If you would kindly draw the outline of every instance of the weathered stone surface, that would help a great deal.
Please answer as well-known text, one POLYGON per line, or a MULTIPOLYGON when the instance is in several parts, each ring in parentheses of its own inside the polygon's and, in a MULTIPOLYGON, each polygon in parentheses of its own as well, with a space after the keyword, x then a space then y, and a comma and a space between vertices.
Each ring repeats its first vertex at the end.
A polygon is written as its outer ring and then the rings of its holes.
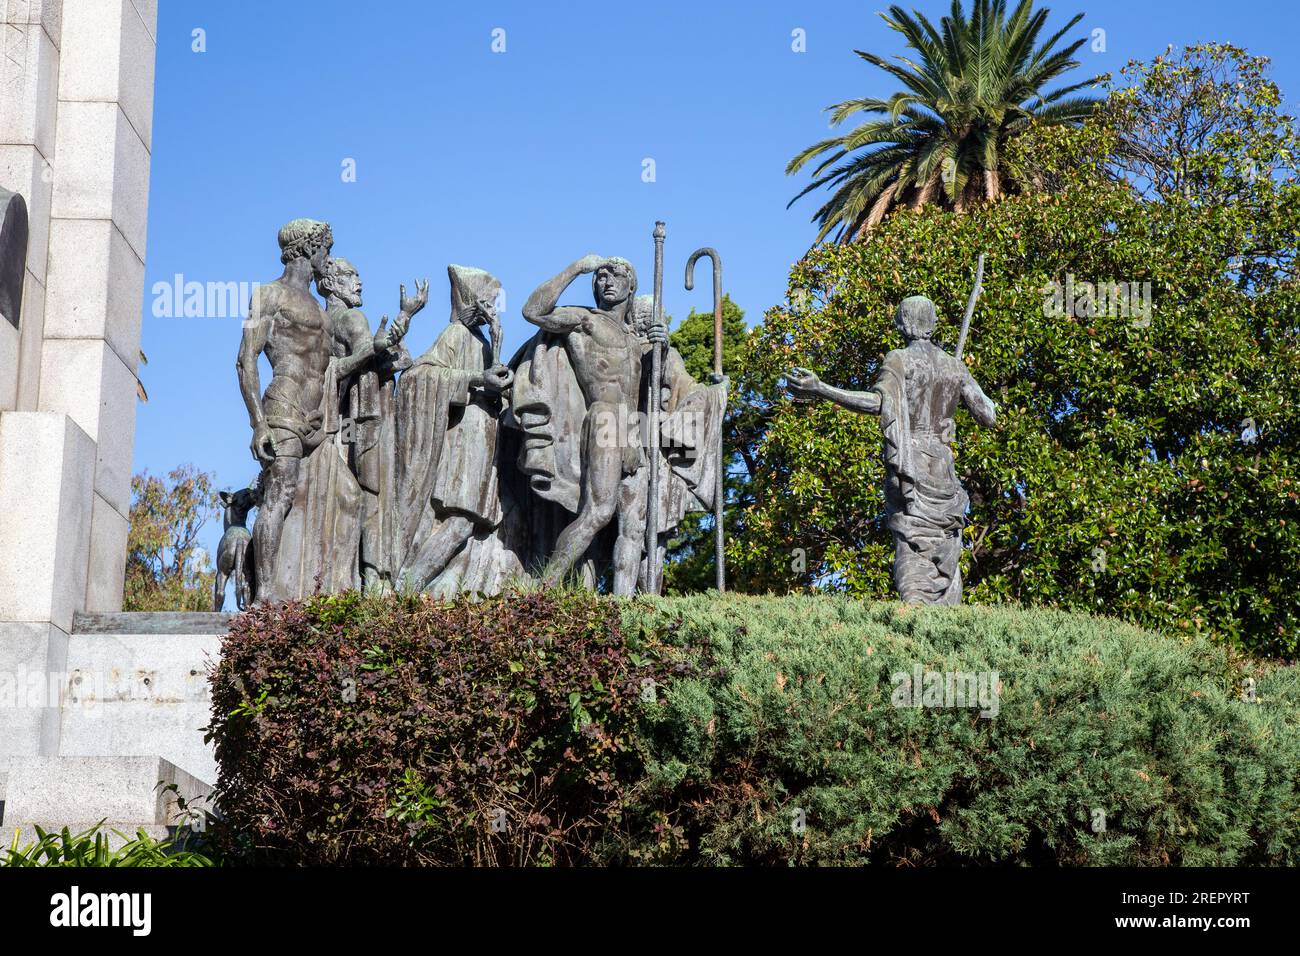
POLYGON ((39 409, 52 412, 65 411, 96 443, 95 491, 122 514, 128 514, 133 443, 137 402, 134 376, 105 339, 46 339, 43 344, 39 409))
POLYGON ((15 25, 32 24, 41 26, 47 33, 56 47, 60 45, 61 39, 62 11, 64 0, 7 0, 1 9, 4 13, 4 22, 15 25))
POLYGON ((205 805, 212 788, 162 758, 145 756, 115 756, 111 757, 18 757, 9 759, 5 787, 5 826, 40 825, 60 829, 70 821, 87 819, 87 809, 94 808, 110 824, 170 825, 181 819, 176 797, 205 805), (169 792, 163 787, 176 784, 177 792, 169 792))
POLYGON ((19 348, 16 396, 13 409, 19 411, 36 411, 39 405, 40 352, 43 344, 43 330, 45 306, 45 291, 43 285, 36 280, 29 269, 24 291, 23 325, 19 332, 19 348))
POLYGON ((104 499, 100 494, 96 493, 93 500, 90 547, 86 596, 84 607, 87 612, 110 612, 122 607, 125 570, 130 524, 128 516, 121 513, 104 499))
POLYGON ((17 393, 21 340, 19 330, 4 322, 0 322, 0 411, 14 410, 17 406, 17 393))
POLYGON ((218 660, 223 633, 205 633, 74 633, 68 638, 66 689, 61 715, 59 754, 66 756, 105 756, 142 753, 159 755, 204 781, 216 781, 216 767, 210 746, 203 742, 203 729, 211 720, 208 668, 218 660))
POLYGON ((87 581, 95 460, 95 443, 69 418, 61 413, 0 412, 0 621, 52 622, 64 631, 70 631, 74 612, 82 606, 87 581))
POLYGON ((4 772, 6 756, 52 755, 58 753, 61 718, 60 704, 67 666, 68 634, 57 626, 46 622, 0 622, 0 775, 4 772))
POLYGON ((45 326, 45 337, 74 339, 101 338, 108 342, 124 366, 133 373, 138 370, 141 332, 140 314, 144 295, 144 265, 114 223, 108 220, 56 219, 50 225, 47 294, 48 317, 45 326))
POLYGON ((13 22, 14 11, 11 6, 2 42, 4 56, 0 64, 0 79, 6 94, 0 98, 0 144, 32 144, 46 157, 52 156, 58 86, 59 52, 54 42, 39 22, 13 22))
MULTIPOLYGON (((59 88, 59 98, 64 101, 89 102, 118 102, 127 120, 137 132, 146 148, 150 146, 155 53, 154 30, 132 0, 99 0, 91 4, 73 3, 64 10, 59 88)), ((156 23, 156 10, 145 10, 156 23)))
POLYGON ((116 102, 59 101, 55 157, 56 180, 51 215, 57 219, 112 219, 138 257, 144 262, 146 249, 149 154, 142 140, 116 102))

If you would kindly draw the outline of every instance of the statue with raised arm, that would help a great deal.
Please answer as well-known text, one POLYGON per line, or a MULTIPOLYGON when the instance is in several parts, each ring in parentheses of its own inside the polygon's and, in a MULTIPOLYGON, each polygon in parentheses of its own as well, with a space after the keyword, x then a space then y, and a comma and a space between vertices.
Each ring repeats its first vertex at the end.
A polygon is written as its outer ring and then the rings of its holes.
MULTIPOLYGON (((635 592, 644 550, 644 518, 633 509, 647 460, 639 428, 643 345, 634 326, 633 306, 637 285, 636 271, 627 259, 589 255, 577 260, 532 292, 523 309, 524 318, 545 333, 527 348, 525 379, 516 383, 512 411, 525 436, 520 465, 538 495, 561 504, 574 516, 561 531, 541 576, 546 584, 559 584, 585 559, 593 542, 617 517, 617 535, 613 545, 614 593, 624 595, 635 592), (577 277, 591 273, 594 306, 559 305, 559 298, 577 277)), ((666 341, 666 333, 656 328, 655 337, 666 341)))
POLYGON ((906 347, 888 352, 870 389, 859 393, 828 386, 807 369, 793 368, 787 374, 787 388, 797 400, 829 400, 852 411, 878 415, 881 422, 887 522, 895 541, 894 582, 902 601, 911 604, 959 604, 961 599, 960 534, 967 521, 968 497, 957 478, 951 446, 956 434, 953 417, 959 404, 964 405, 979 424, 990 428, 995 422, 997 410, 963 363, 930 341, 938 320, 934 303, 926 297, 912 296, 900 303, 893 322, 906 341, 906 347))
POLYGON ((349 465, 361 488, 361 532, 359 557, 363 586, 370 588, 391 579, 392 571, 383 526, 382 500, 393 486, 394 446, 382 424, 393 415, 397 374, 411 366, 411 356, 402 342, 412 318, 427 304, 428 282, 417 282, 415 296, 407 297, 405 285, 400 287, 400 312, 390 326, 386 315, 374 334, 362 310, 362 283, 354 264, 342 257, 329 257, 316 287, 326 302, 336 360, 348 362, 348 374, 342 379, 340 401, 341 439, 348 452, 349 465))

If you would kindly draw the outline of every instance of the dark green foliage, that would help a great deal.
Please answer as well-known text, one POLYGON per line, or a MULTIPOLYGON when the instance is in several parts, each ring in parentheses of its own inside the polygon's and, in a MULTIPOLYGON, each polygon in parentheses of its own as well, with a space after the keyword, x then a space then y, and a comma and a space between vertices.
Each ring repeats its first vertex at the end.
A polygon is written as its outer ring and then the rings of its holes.
MULTIPOLYGON (((1128 69, 1137 85, 1081 130, 1057 127, 1018 137, 1006 161, 1053 184, 1049 194, 1011 196, 957 215, 930 209, 892 214, 860 244, 816 249, 792 270, 789 307, 770 309, 743 362, 747 375, 775 375, 793 365, 807 366, 834 386, 868 388, 884 354, 902 343, 890 320, 899 300, 920 293, 935 300, 942 318, 935 338, 952 348, 979 252, 987 253, 987 270, 965 360, 999 410, 998 427, 984 430, 958 412, 957 471, 973 502, 963 558, 968 600, 1103 611, 1166 632, 1203 633, 1261 654, 1293 657, 1300 646, 1300 298, 1294 263, 1300 227, 1300 136, 1258 63, 1229 48, 1192 49, 1179 58, 1128 69), (1150 310, 1107 306, 1085 295, 1086 282, 1150 289, 1150 310), (1178 103, 1217 116, 1222 126, 1202 142, 1180 126, 1178 103), (1114 162, 1136 148, 1143 150, 1145 183, 1134 184, 1114 162), (1073 285, 1076 300, 1066 314, 1054 308, 1055 291, 1073 285)), ((738 578, 783 590, 829 587, 872 598, 890 595, 892 539, 884 524, 879 422, 826 405, 800 407, 778 399, 762 442, 751 507, 728 553, 738 578)))
POLYGON ((650 714, 648 771, 639 805, 646 820, 658 809, 669 839, 640 835, 631 846, 667 861, 712 864, 1077 864, 1294 865, 1300 858, 1300 673, 1296 667, 1270 667, 1235 658, 1204 640, 1163 638, 1113 620, 1051 612, 967 607, 921 609, 824 597, 754 598, 732 595, 720 600, 701 596, 628 607, 625 628, 670 632, 681 642, 710 641, 711 654, 696 676, 676 680, 650 714), (983 720, 976 710, 892 707, 894 676, 919 666, 928 671, 997 672, 1003 689, 996 716, 983 720), (1105 815, 1105 833, 1092 832, 1098 809, 1105 815), (798 809, 805 815, 802 835, 793 825, 798 809))
POLYGON ((73 835, 66 826, 59 833, 48 832, 38 826, 33 828, 36 840, 22 843, 22 833, 16 834, 9 848, 0 847, 0 867, 211 867, 215 863, 203 853, 189 847, 194 836, 183 830, 174 837, 154 837, 140 828, 134 838, 116 829, 109 832, 118 839, 112 841, 102 822, 94 828, 73 835))
POLYGON ((1004 194, 1043 188, 1036 175, 1021 175, 1004 160, 1004 150, 1032 124, 1077 124, 1091 113, 1097 101, 1091 96, 1075 94, 1096 82, 1090 78, 1051 90, 1045 89, 1080 63, 1072 57, 1087 38, 1056 46, 1084 17, 1080 13, 1052 33, 1045 29, 1050 11, 1023 0, 1009 11, 1006 0, 973 0, 968 13, 962 0, 952 0, 950 12, 936 25, 921 12, 893 5, 880 17, 906 40, 907 53, 889 59, 857 49, 858 57, 888 73, 904 87, 887 98, 855 98, 827 107, 834 126, 859 113, 872 117, 843 134, 807 147, 791 160, 786 171, 793 174, 816 158, 812 181, 795 199, 826 186, 834 192, 812 217, 819 225, 818 243, 833 231, 838 242, 859 239, 894 209, 935 205, 959 212, 976 202, 994 201, 1004 194))
POLYGON ((277 607, 260 606, 236 619, 213 678, 213 736, 221 769, 216 797, 226 825, 218 829, 230 857, 311 864, 544 864, 581 862, 599 835, 617 824, 625 783, 638 777, 630 733, 641 682, 664 679, 652 642, 624 641, 614 605, 580 592, 549 592, 443 605, 423 598, 379 599, 348 593, 277 607))
POLYGON ((1300 674, 1295 666, 1261 664, 1202 639, 1162 637, 1119 622, 1057 612, 975 608, 917 609, 825 596, 762 598, 736 595, 628 601, 555 592, 516 595, 475 604, 341 596, 253 611, 238 620, 214 679, 214 723, 228 859, 299 863, 518 864, 1295 864, 1300 861, 1300 674), (998 672, 1002 690, 994 717, 982 719, 974 709, 895 708, 893 674, 926 671, 998 672), (346 676, 355 675, 355 701, 346 700, 346 676))

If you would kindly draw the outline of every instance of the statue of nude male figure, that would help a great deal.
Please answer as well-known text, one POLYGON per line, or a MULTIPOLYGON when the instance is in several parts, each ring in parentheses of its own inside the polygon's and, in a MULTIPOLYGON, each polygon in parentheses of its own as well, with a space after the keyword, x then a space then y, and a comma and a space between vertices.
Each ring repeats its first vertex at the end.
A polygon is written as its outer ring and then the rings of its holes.
POLYGON ((259 565, 256 601, 271 600, 281 533, 298 484, 301 459, 321 443, 324 388, 331 357, 331 330, 324 311, 311 291, 311 282, 321 276, 333 241, 329 224, 308 219, 294 219, 281 228, 278 238, 285 270, 279 279, 256 288, 243 332, 237 362, 238 379, 253 431, 251 451, 264 468, 263 496, 253 535, 254 553, 259 565), (260 395, 259 355, 265 353, 272 369, 272 379, 264 395, 260 395))
MULTIPOLYGON (((579 259, 534 291, 523 308, 524 318, 548 332, 563 336, 566 352, 587 405, 582 444, 582 473, 578 515, 562 532, 542 577, 551 586, 560 583, 584 554, 597 534, 618 514, 619 535, 615 547, 615 594, 630 594, 634 591, 644 544, 638 522, 628 506, 632 496, 621 493, 622 484, 648 466, 641 440, 628 439, 624 423, 637 420, 641 387, 643 345, 631 319, 636 289, 636 272, 627 260, 590 255, 579 259), (560 295, 581 274, 593 274, 594 307, 557 305, 560 295)), ((651 333, 653 341, 666 340, 666 333, 658 326, 651 333)))

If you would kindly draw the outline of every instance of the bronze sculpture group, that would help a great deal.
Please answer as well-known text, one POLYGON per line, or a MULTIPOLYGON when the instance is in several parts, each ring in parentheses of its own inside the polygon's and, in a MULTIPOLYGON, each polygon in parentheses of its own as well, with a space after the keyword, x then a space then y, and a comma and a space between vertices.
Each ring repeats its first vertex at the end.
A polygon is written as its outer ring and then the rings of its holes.
POLYGON ((402 342, 412 319, 428 302, 428 283, 417 283, 413 297, 402 288, 398 318, 372 332, 362 306, 361 278, 349 260, 332 256, 333 234, 327 223, 298 218, 279 230, 283 276, 256 290, 244 328, 236 367, 253 434, 251 449, 262 470, 250 493, 256 496, 257 518, 235 568, 236 602, 282 600, 354 587, 413 589, 446 596, 462 592, 496 593, 513 580, 576 581, 625 595, 655 589, 668 538, 688 512, 714 509, 723 465, 720 439, 727 383, 719 374, 706 384, 691 379, 660 321, 661 307, 637 294, 637 272, 627 259, 586 255, 537 288, 524 306, 524 317, 539 329, 508 362, 502 362, 498 280, 483 269, 449 265, 451 319, 430 349, 413 359, 402 342), (583 274, 592 276, 593 306, 560 305, 560 295, 583 274), (264 392, 257 367, 264 354, 273 372, 264 392))
MULTIPOLYGON (((723 587, 721 527, 725 460, 720 439, 728 386, 722 373, 720 268, 716 251, 699 249, 687 266, 687 289, 695 260, 708 255, 715 271, 715 370, 709 382, 696 382, 669 341, 662 317, 662 223, 657 224, 654 296, 639 296, 636 270, 628 259, 588 254, 534 289, 522 311, 537 331, 506 363, 501 360, 500 281, 482 269, 450 265, 450 321, 427 352, 413 359, 403 343, 412 319, 428 303, 428 281, 401 290, 399 315, 374 331, 362 310, 361 276, 348 260, 330 255, 334 239, 328 223, 297 218, 279 230, 283 276, 254 293, 236 364, 261 473, 250 489, 228 496, 215 605, 221 609, 226 576, 234 580, 237 606, 352 588, 419 590, 442 596, 498 593, 512 581, 577 582, 621 595, 658 592, 668 538, 691 511, 714 511, 718 589, 723 587), (561 305, 560 298, 579 276, 591 275, 593 305, 561 305), (262 391, 257 362, 264 354, 272 379, 262 391), (242 525, 254 504, 258 512, 251 535, 242 525)), ((954 411, 962 403, 982 425, 993 425, 996 409, 959 359, 979 285, 978 275, 955 358, 930 341, 937 319, 934 303, 920 296, 904 300, 894 320, 907 345, 888 353, 870 390, 854 393, 827 386, 806 369, 790 369, 786 386, 797 400, 825 399, 881 419, 887 521, 895 540, 894 580, 901 599, 912 604, 958 604, 961 594, 959 556, 968 503, 953 464, 954 411)))

